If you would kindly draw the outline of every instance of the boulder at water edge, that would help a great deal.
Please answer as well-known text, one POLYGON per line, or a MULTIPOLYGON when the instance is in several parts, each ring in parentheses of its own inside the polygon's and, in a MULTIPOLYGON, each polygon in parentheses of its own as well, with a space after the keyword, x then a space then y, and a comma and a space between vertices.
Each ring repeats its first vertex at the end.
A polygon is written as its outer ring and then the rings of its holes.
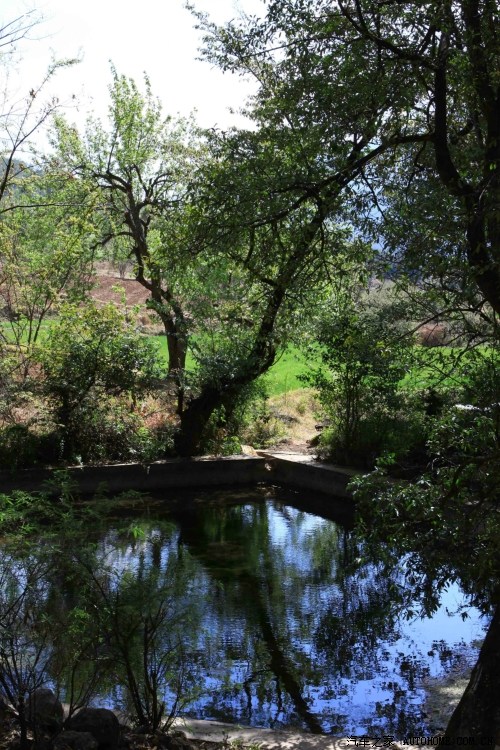
POLYGON ((57 732, 63 725, 64 712, 62 704, 52 690, 42 687, 36 689, 30 696, 28 702, 28 720, 31 725, 43 731, 53 733, 57 732))
POLYGON ((118 720, 116 716, 111 710, 103 708, 82 708, 66 722, 67 730, 71 730, 77 732, 89 732, 97 741, 99 750, 116 750, 118 746, 120 734, 120 728, 118 720))
POLYGON ((61 732, 54 740, 52 746, 54 750, 98 750, 98 743, 94 736, 89 732, 79 732, 71 730, 61 732))

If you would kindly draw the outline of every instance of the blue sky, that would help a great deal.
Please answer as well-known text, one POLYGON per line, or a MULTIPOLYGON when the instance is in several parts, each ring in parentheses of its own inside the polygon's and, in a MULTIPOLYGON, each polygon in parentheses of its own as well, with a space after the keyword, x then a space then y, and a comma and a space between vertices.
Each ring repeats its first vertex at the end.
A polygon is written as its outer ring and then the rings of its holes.
MULTIPOLYGON (((31 38, 20 45, 21 58, 15 75, 11 75, 9 87, 13 95, 21 98, 40 81, 52 55, 58 58, 82 56, 84 61, 72 69, 58 73, 52 92, 61 100, 68 103, 68 118, 81 123, 90 111, 104 116, 107 104, 107 87, 110 81, 109 64, 110 59, 119 72, 140 79, 145 70, 149 75, 154 93, 162 100, 166 113, 187 115, 196 108, 198 112, 197 119, 201 125, 226 127, 243 121, 227 112, 230 107, 239 109, 253 87, 234 75, 223 74, 206 63, 196 60, 201 35, 193 28, 194 19, 184 7, 184 0, 144 0, 124 2, 120 0, 40 0, 35 7, 44 20, 32 30, 31 38)), ((235 17, 242 11, 252 14, 262 13, 263 0, 197 0, 196 7, 209 13, 213 20, 220 23, 235 17)), ((0 21, 4 23, 35 6, 22 0, 1 0, 0 21)))

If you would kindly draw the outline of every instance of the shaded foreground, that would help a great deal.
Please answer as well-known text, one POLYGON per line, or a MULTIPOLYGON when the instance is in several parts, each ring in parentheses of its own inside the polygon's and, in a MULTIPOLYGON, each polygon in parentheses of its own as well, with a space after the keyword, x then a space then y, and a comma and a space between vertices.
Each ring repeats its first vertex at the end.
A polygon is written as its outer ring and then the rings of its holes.
MULTIPOLYGON (((390 577, 378 561, 363 559, 362 548, 350 533, 348 520, 334 503, 312 515, 304 494, 263 487, 255 491, 181 494, 170 498, 166 515, 164 499, 140 501, 141 516, 122 504, 115 507, 106 527, 86 527, 86 537, 49 536, 42 528, 26 549, 2 550, 3 580, 21 588, 28 572, 33 578, 30 595, 1 637, 12 646, 43 655, 31 677, 35 684, 56 685, 66 703, 119 706, 141 726, 159 727, 175 705, 177 714, 253 726, 296 727, 317 735, 425 735, 434 730, 422 711, 422 680, 476 659, 477 645, 469 646, 471 632, 441 611, 437 620, 408 628, 397 616, 401 603, 398 570, 390 577)), ((128 741, 146 743, 146 734, 128 741)), ((160 739, 151 731, 152 742, 160 739)))

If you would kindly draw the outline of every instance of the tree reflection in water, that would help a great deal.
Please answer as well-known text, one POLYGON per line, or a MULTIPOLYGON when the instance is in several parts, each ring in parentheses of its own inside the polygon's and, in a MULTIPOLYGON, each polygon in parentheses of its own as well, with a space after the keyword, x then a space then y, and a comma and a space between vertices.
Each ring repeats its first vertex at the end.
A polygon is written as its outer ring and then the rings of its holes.
MULTIPOLYGON (((183 708, 192 715, 264 726, 299 726, 314 732, 405 735, 429 733, 422 713, 420 680, 461 657, 464 650, 473 661, 475 652, 463 648, 459 631, 441 648, 411 642, 411 627, 398 617, 405 599, 397 569, 389 575, 376 561, 363 561, 363 551, 352 539, 348 524, 335 522, 335 511, 327 518, 301 510, 298 495, 261 489, 252 493, 183 496, 169 506, 168 522, 159 504, 150 504, 146 519, 111 521, 106 529, 67 551, 62 543, 51 551, 40 539, 39 554, 45 560, 44 596, 40 598, 39 622, 51 617, 53 638, 51 659, 47 663, 47 681, 56 682, 66 698, 88 697, 89 681, 108 702, 121 704, 144 719, 159 713, 167 717, 179 691, 192 702, 183 708), (76 660, 77 643, 85 645, 71 671, 63 668, 76 660), (153 634, 148 647, 148 662, 144 654, 145 633, 153 634), (148 687, 148 680, 159 688, 159 701, 148 687)), ((476 619, 468 623, 481 635, 476 619)), ((445 633, 436 633, 436 640, 445 639, 445 633)), ((16 563, 22 567, 22 553, 16 563)))

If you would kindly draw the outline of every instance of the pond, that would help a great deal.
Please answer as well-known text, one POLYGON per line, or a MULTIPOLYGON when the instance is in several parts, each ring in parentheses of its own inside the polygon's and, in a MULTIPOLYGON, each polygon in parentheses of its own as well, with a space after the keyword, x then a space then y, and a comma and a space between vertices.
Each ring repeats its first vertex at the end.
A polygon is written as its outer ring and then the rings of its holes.
POLYGON ((10 586, 5 566, 15 573, 18 586, 32 578, 29 607, 38 607, 35 630, 28 639, 24 630, 19 636, 24 649, 40 655, 48 684, 54 684, 68 701, 69 692, 92 695, 94 703, 130 708, 130 685, 127 681, 127 668, 142 670, 144 644, 148 641, 150 667, 155 673, 168 711, 180 693, 184 698, 177 707, 183 715, 274 728, 290 727, 342 735, 427 735, 433 731, 421 707, 425 696, 422 681, 475 662, 485 626, 477 611, 469 609, 465 621, 459 611, 462 598, 457 586, 450 586, 433 618, 405 620, 399 612, 401 570, 388 574, 377 560, 365 561, 351 534, 349 513, 333 503, 328 506, 301 493, 266 486, 249 491, 186 494, 148 500, 140 513, 124 510, 110 518, 105 528, 87 529, 85 540, 51 543, 40 536, 38 548, 23 556, 11 551, 3 555, 3 598, 10 586))

